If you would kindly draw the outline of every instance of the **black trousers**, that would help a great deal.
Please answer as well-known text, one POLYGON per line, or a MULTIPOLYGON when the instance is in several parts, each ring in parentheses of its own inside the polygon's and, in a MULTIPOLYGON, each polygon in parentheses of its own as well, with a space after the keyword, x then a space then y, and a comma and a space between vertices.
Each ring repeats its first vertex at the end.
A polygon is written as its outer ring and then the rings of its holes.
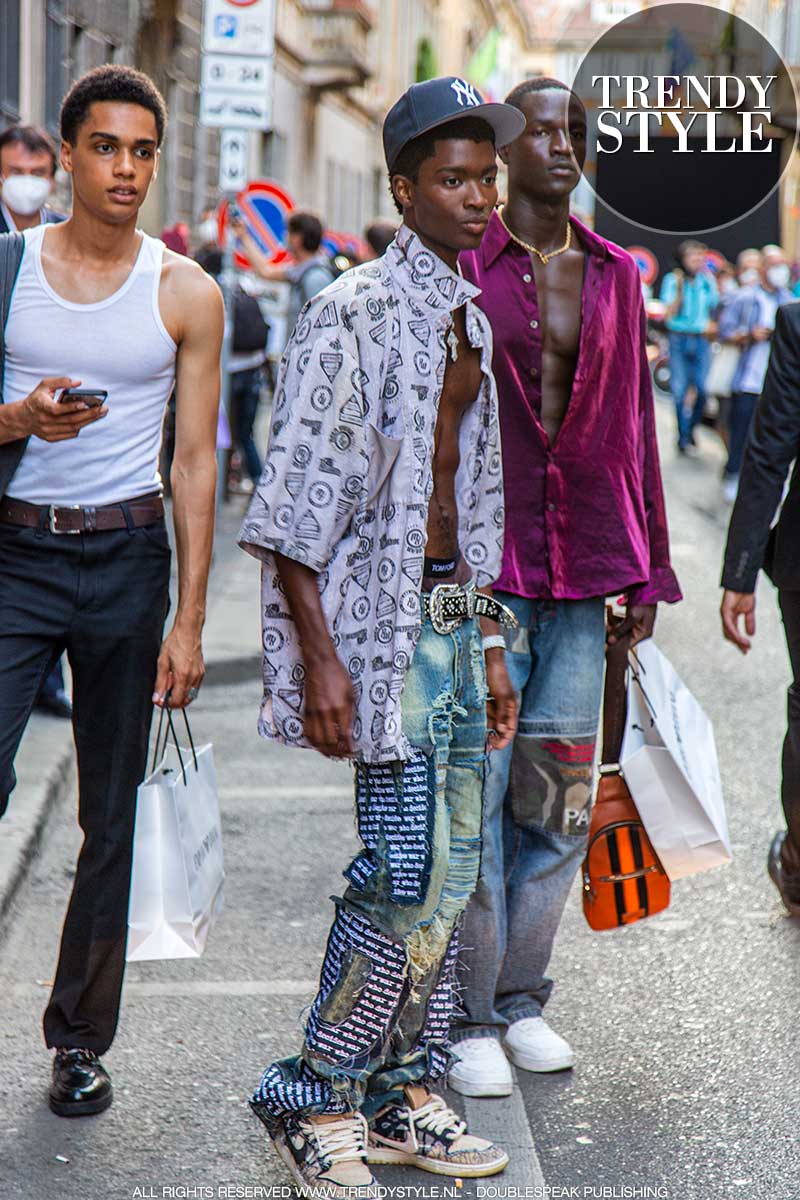
POLYGON ((800 873, 800 591, 779 590, 779 600, 794 680, 788 690, 787 715, 787 730, 783 746, 782 761, 782 802, 786 819, 788 834, 784 848, 784 862, 788 871, 793 874, 800 873))
POLYGON ((79 775, 79 821, 84 837, 64 926, 54 986, 43 1020, 47 1046, 86 1048, 101 1054, 109 1048, 116 1029, 124 969, 136 791, 145 773, 156 666, 169 600, 170 548, 162 521, 151 526, 79 535, 55 535, 45 526, 33 530, 0 524, 0 817, 6 810, 16 779, 12 764, 40 687, 58 657, 66 650, 73 675, 73 727, 79 775))

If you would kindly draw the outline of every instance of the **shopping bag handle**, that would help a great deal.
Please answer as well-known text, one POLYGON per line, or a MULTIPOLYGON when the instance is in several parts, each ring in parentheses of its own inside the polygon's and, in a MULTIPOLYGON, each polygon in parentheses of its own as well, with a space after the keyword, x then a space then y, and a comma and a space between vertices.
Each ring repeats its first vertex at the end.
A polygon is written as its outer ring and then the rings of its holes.
MULTIPOLYGON (((155 770, 160 757, 165 751, 170 733, 180 762, 184 784, 186 784, 186 770, 173 720, 172 711, 169 705, 170 692, 168 691, 165 697, 164 703, 160 710, 159 720, 155 742, 152 768, 151 773, 155 770), (164 732, 164 740, 159 753, 165 714, 167 719, 167 728, 164 732)), ((186 710, 181 708, 196 771, 199 772, 196 750, 187 716, 186 710)))

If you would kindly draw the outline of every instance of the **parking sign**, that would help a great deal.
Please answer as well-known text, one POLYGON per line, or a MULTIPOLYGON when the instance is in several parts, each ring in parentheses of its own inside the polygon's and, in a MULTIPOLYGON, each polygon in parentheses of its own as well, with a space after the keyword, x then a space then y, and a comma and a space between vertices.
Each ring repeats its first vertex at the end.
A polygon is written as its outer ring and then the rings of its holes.
POLYGON ((233 54, 256 56, 270 56, 274 49, 275 0, 205 0, 205 15, 203 48, 206 53, 233 54))

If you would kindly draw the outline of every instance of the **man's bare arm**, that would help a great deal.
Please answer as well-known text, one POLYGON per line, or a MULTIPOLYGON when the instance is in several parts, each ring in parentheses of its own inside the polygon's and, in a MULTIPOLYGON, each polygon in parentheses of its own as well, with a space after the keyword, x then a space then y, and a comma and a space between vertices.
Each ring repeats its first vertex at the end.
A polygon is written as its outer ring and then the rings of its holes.
POLYGON ((204 675, 201 639, 206 609, 206 594, 213 543, 216 483, 216 438, 220 389, 220 360, 224 323, 222 296, 216 284, 193 263, 172 264, 172 274, 165 299, 166 307, 173 311, 178 305, 183 325, 179 338, 176 385, 176 437, 171 479, 178 568, 179 599, 173 626, 163 643, 159 659, 154 701, 162 705, 169 690, 171 707, 184 707, 188 702, 188 689, 199 687, 204 675))
POLYGON ((305 668, 305 733, 312 746, 328 757, 344 757, 354 754, 352 731, 354 715, 354 694, 349 675, 337 655, 322 609, 317 574, 308 567, 280 554, 275 554, 276 564, 301 643, 305 668))

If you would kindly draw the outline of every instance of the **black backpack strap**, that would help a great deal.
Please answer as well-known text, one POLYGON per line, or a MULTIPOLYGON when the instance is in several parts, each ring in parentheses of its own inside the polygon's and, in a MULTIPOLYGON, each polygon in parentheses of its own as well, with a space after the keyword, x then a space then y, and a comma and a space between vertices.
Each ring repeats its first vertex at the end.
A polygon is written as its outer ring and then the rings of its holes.
MULTIPOLYGON (((25 242, 23 235, 15 232, 0 235, 0 403, 4 403, 3 390, 5 355, 5 329, 11 306, 14 289, 23 257, 25 242)), ((20 439, 13 442, 0 444, 0 498, 4 495, 24 453, 28 439, 20 439)))

